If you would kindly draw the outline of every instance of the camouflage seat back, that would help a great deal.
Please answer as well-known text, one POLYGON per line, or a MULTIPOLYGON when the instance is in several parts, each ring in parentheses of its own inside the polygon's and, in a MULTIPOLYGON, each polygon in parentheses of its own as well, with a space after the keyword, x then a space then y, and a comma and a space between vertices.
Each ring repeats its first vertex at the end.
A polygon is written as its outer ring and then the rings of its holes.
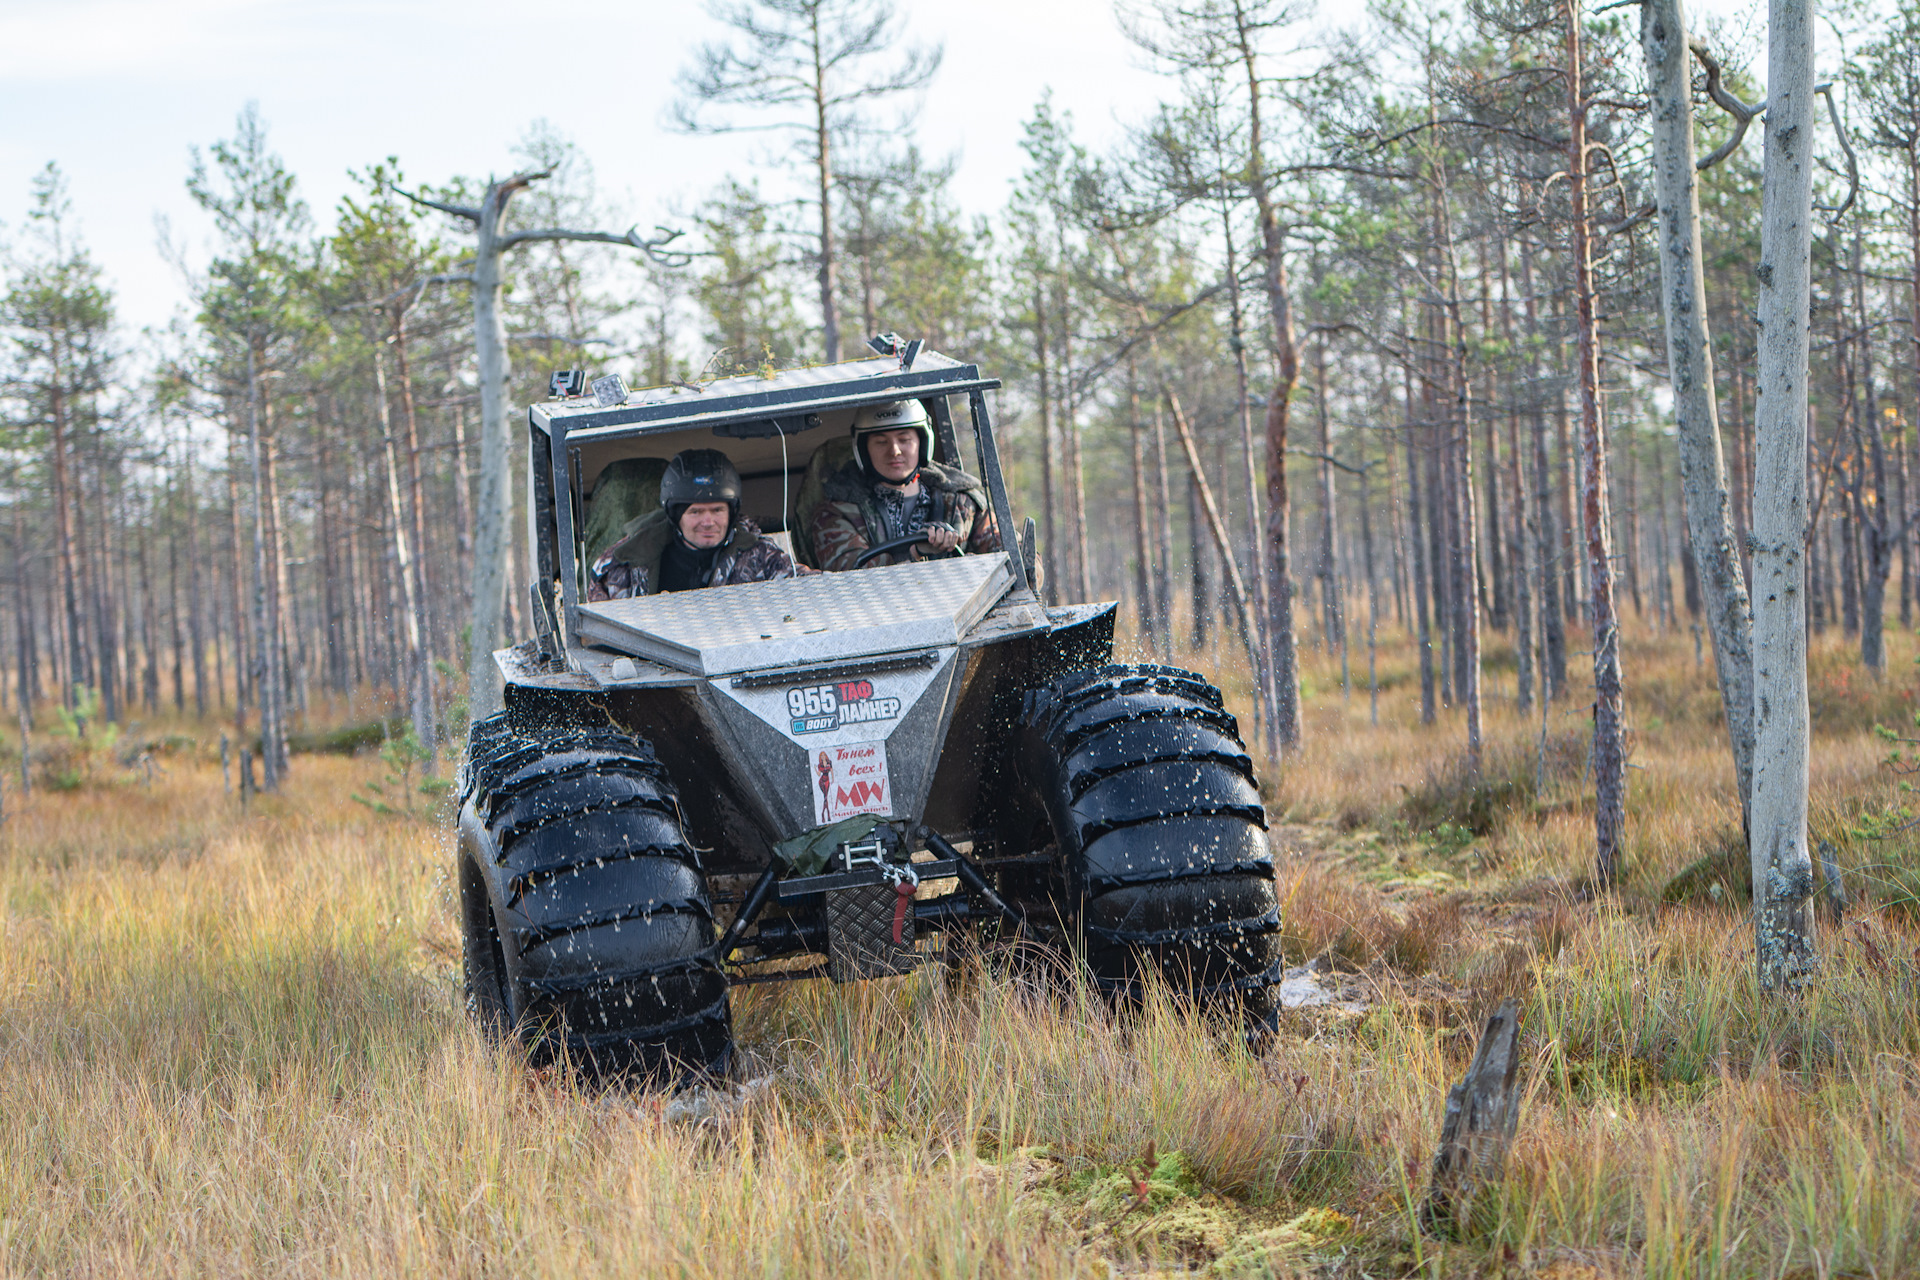
POLYGON ((813 568, 820 568, 814 552, 811 532, 814 515, 824 500, 824 488, 827 480, 853 457, 851 436, 841 436, 829 440, 817 448, 810 458, 799 489, 792 528, 794 548, 803 562, 813 568))
POLYGON ((658 508, 661 479, 666 463, 665 459, 645 457, 618 460, 607 465, 597 478, 588 507, 584 539, 588 557, 593 557, 617 540, 623 527, 634 519, 658 508))

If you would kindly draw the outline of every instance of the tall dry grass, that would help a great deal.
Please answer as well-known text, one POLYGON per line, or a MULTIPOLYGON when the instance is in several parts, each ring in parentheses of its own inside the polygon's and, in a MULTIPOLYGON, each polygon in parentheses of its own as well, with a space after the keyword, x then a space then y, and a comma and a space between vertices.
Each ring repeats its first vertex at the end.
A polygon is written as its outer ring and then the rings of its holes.
MULTIPOLYGON (((1371 1001, 1363 1015, 1292 1014, 1262 1052, 1160 997, 1119 1018, 1077 986, 972 965, 848 989, 816 983, 736 993, 740 1064, 725 1087, 678 1095, 590 1091, 481 1044, 459 1010, 456 931, 443 820, 378 816, 345 797, 385 770, 379 761, 300 757, 287 791, 240 815, 214 767, 177 757, 151 786, 120 772, 85 790, 9 801, 0 884, 0 1272, 31 1275, 1106 1276, 1112 1268, 1235 1275, 1892 1276, 1920 1270, 1920 1027, 1913 1015, 1920 947, 1902 877, 1917 858, 1909 836, 1872 841, 1862 819, 1899 801, 1870 725, 1911 716, 1913 642, 1900 637, 1889 682, 1862 682, 1834 641, 1816 647, 1816 807, 1862 906, 1824 941, 1823 981, 1803 1003, 1772 1004, 1754 990, 1748 932, 1736 897, 1664 901, 1675 872, 1724 848, 1734 815, 1711 682, 1684 637, 1635 635, 1625 654, 1634 732, 1630 874, 1615 896, 1592 897, 1579 709, 1550 707, 1543 754, 1538 719, 1515 717, 1502 654, 1489 654, 1490 793, 1475 795, 1455 767, 1462 743, 1456 714, 1421 728, 1407 646, 1384 653, 1381 727, 1369 726, 1364 684, 1343 700, 1328 656, 1303 651, 1311 696, 1306 750, 1268 767, 1291 959, 1323 957, 1371 1001), (1478 1017, 1507 994, 1522 998, 1528 1094, 1512 1161, 1461 1240, 1431 1239, 1414 1226, 1445 1090, 1470 1057, 1478 1017)), ((1204 656, 1244 708, 1244 673, 1204 656)))

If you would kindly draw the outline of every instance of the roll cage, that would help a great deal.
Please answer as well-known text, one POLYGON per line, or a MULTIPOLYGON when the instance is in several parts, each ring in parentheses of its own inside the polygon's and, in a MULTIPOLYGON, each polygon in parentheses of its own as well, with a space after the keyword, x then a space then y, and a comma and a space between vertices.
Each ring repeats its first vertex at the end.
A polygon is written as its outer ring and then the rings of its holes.
POLYGON ((597 551, 582 542, 588 499, 608 465, 628 458, 667 458, 687 448, 715 448, 726 454, 743 476, 743 510, 767 531, 797 537, 798 489, 816 452, 849 434, 853 413, 862 406, 911 398, 922 400, 934 425, 937 462, 960 466, 983 481, 1017 590, 1030 590, 1032 575, 1019 547, 985 393, 1002 385, 970 365, 932 351, 922 351, 909 362, 889 355, 699 383, 677 383, 632 391, 622 404, 603 405, 590 396, 550 400, 530 407, 528 425, 528 534, 535 560, 536 590, 558 584, 560 619, 568 639, 577 645, 588 558, 597 551), (972 458, 965 457, 955 425, 955 401, 963 397, 971 427, 972 458))

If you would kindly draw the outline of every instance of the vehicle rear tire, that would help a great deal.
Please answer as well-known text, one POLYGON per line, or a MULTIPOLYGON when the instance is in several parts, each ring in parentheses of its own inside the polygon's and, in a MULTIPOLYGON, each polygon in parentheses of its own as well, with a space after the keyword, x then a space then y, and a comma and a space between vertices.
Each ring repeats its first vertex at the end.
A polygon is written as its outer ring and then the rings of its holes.
POLYGON ((596 1075, 673 1075, 721 1068, 732 1048, 726 979, 716 957, 712 907, 703 868, 683 829, 677 793, 647 742, 612 730, 564 727, 521 730, 501 714, 474 723, 462 780, 458 855, 467 1007, 484 1033, 499 1040, 516 1033, 538 1062, 565 1058, 596 1075))
POLYGON ((1271 1014, 1270 989, 1280 976, 1279 913, 1265 815, 1250 761, 1218 690, 1196 674, 1171 667, 1114 665, 1067 675, 1029 695, 1023 718, 1022 748, 1026 773, 1047 807, 1066 889, 1068 920, 1096 982, 1110 993, 1137 994, 1144 974, 1157 973, 1175 990, 1214 1004, 1238 1000, 1255 1022, 1271 1014))

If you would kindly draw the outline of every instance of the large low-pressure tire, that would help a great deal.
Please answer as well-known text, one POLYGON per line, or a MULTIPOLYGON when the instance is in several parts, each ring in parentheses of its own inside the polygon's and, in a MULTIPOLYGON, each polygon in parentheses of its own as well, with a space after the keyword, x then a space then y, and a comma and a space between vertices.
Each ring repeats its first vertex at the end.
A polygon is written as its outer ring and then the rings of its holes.
POLYGON ((1108 992, 1137 993, 1143 974, 1157 971, 1174 990, 1214 1003, 1237 999, 1256 1020, 1270 1013, 1270 988, 1280 976, 1279 915, 1262 805, 1249 758, 1218 690, 1196 674, 1169 667, 1116 665, 1070 674, 1029 695, 1023 718, 1021 748, 1025 771, 1048 810, 1067 893, 1068 924, 1080 940, 1093 978, 1108 992))
POLYGON ((675 789, 647 743, 609 729, 567 728, 520 732, 502 714, 474 723, 463 777, 458 852, 468 1007, 484 1031, 498 1039, 517 1032, 540 1062, 566 1057, 596 1074, 679 1074, 722 1067, 732 1046, 726 978, 717 961, 712 906, 699 857, 685 836, 675 789))

